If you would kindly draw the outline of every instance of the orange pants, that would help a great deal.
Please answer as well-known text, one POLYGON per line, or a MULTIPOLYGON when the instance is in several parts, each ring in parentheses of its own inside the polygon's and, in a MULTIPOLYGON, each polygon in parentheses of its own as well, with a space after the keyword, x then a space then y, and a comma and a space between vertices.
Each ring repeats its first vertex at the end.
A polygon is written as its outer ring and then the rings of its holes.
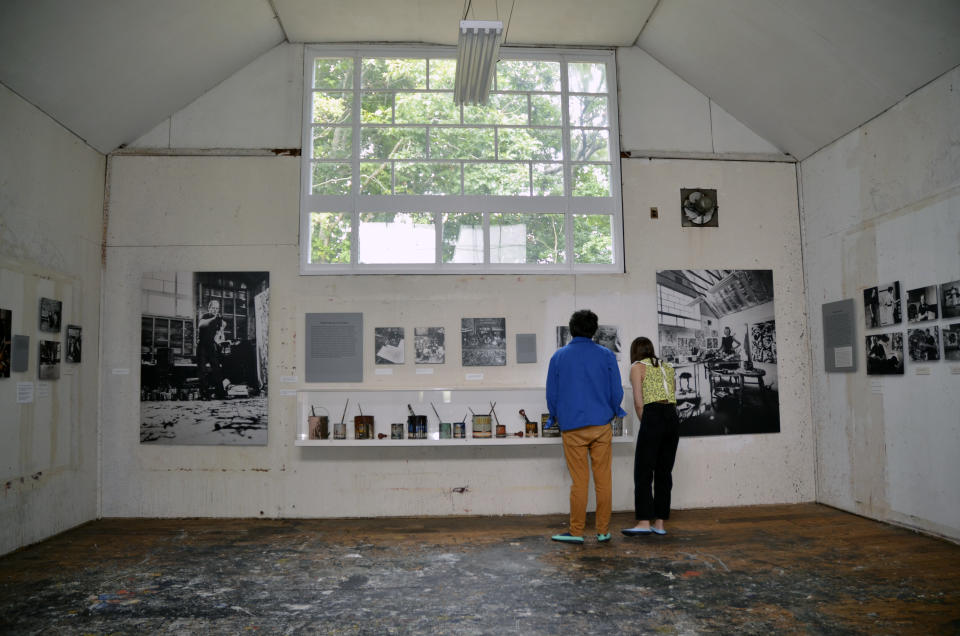
POLYGON ((596 498, 596 534, 608 534, 612 505, 611 450, 612 429, 609 424, 601 426, 590 426, 562 432, 562 439, 565 458, 572 481, 570 492, 570 516, 569 533, 575 536, 583 536, 586 519, 590 473, 589 458, 592 468, 596 498))

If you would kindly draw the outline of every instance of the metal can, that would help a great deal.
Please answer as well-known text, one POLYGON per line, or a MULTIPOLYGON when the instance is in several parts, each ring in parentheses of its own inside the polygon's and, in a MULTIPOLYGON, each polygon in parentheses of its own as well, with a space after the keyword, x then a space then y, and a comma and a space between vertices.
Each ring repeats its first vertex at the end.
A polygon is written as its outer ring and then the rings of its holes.
POLYGON ((374 417, 370 415, 358 415, 354 417, 355 435, 356 440, 374 439, 374 417))
POLYGON ((451 431, 452 427, 451 423, 447 422, 441 422, 439 425, 439 439, 451 439, 451 431))
POLYGON ((490 415, 473 415, 472 422, 472 438, 492 438, 491 418, 492 419, 490 415))
POLYGON ((454 422, 453 425, 453 438, 458 439, 465 439, 465 422, 454 422))
POLYGON ((404 424, 402 422, 398 423, 391 423, 391 439, 403 439, 404 424))
POLYGON ((341 421, 342 422, 335 423, 333 429, 333 438, 336 440, 342 440, 346 439, 346 426, 345 422, 341 421))
POLYGON ((549 412, 541 414, 541 436, 545 438, 550 437, 560 437, 560 431, 557 420, 555 420, 552 426, 548 424, 550 416, 549 412))

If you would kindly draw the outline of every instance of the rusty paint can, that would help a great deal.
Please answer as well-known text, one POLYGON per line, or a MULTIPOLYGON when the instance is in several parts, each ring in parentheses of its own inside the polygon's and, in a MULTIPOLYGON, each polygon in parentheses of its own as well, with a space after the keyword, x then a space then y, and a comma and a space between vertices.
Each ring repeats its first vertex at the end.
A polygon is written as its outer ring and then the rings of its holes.
POLYGON ((372 439, 374 438, 374 417, 370 415, 358 415, 354 417, 355 439, 359 440, 372 439))
POLYGON ((325 440, 329 438, 329 417, 325 415, 320 416, 308 416, 309 435, 309 439, 318 439, 325 440))
POLYGON ((495 434, 496 438, 506 438, 506 428, 504 424, 497 423, 495 428, 496 432, 495 434))
POLYGON ((439 439, 450 439, 452 430, 452 424, 448 422, 441 422, 439 425, 439 439))
POLYGON ((454 422, 453 425, 453 439, 465 439, 465 422, 454 422))
POLYGON ((538 424, 534 421, 526 420, 525 425, 525 433, 526 437, 538 437, 538 424))
POLYGON ((472 422, 472 438, 492 438, 492 419, 490 415, 473 415, 472 422))

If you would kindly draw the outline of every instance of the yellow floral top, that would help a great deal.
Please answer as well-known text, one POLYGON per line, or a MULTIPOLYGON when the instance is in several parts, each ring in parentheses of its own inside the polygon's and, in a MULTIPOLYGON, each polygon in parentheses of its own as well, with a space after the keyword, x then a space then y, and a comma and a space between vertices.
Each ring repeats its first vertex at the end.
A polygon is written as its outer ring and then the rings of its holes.
POLYGON ((661 359, 658 366, 654 366, 652 358, 646 358, 633 364, 644 364, 645 372, 642 387, 644 404, 667 401, 676 405, 675 386, 675 369, 661 359))

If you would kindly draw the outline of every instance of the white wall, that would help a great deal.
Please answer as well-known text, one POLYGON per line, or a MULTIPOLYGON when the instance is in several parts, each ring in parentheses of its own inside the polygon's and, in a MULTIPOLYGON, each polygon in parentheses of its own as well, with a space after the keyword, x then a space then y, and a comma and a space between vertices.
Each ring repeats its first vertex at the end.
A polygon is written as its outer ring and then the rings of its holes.
POLYGON ((97 468, 100 266, 105 158, 9 90, 0 85, 0 307, 13 310, 13 334, 30 336, 29 369, 0 382, 0 555, 97 517, 97 468), (58 340, 61 344, 61 379, 43 382, 50 389, 48 398, 37 395, 33 404, 17 404, 16 389, 17 382, 38 383, 38 340, 58 340), (60 334, 38 332, 39 297, 62 300, 62 328, 60 334), (64 361, 67 323, 82 326, 82 364, 69 364, 64 361))
MULTIPOLYGON (((813 419, 817 423, 818 501, 870 517, 901 524, 960 539, 960 372, 957 362, 906 363, 904 376, 865 376, 863 288, 899 279, 904 303, 907 289, 960 279, 960 91, 960 69, 954 69, 880 116, 801 163, 805 266, 809 300, 813 419), (821 304, 853 297, 857 308, 858 371, 853 374, 824 374, 821 304)), ((957 320, 937 320, 941 328, 957 320)), ((905 334, 907 324, 895 328, 905 334)))
MULTIPOLYGON (((103 391, 103 516, 351 516, 536 513, 566 511, 569 483, 559 447, 331 449, 296 447, 296 398, 279 395, 278 388, 324 388, 303 383, 304 314, 310 312, 364 312, 365 352, 372 350, 372 327, 444 325, 455 334, 461 317, 507 317, 508 366, 484 368, 484 386, 542 387, 556 329, 576 308, 591 307, 605 324, 620 324, 625 345, 636 336, 656 334, 655 270, 692 267, 771 268, 774 272, 781 367, 781 434, 682 440, 675 475, 676 507, 811 501, 814 495, 812 429, 809 416, 808 371, 795 172, 792 164, 711 161, 631 160, 623 162, 626 273, 621 275, 563 276, 298 276, 298 158, 239 156, 117 156, 113 158, 104 309, 103 391), (271 276, 269 443, 265 448, 140 446, 138 386, 140 279, 143 272, 182 270, 269 269, 271 276), (719 229, 680 230, 680 187, 717 187, 722 212, 719 229), (537 333, 538 364, 514 364, 514 333, 537 333), (279 385, 279 376, 298 376, 299 384, 279 385), (112 376, 112 368, 131 368, 130 376, 112 376), (661 219, 650 220, 649 207, 659 206, 661 219)), ((283 147, 299 134, 298 123, 285 123, 245 144, 234 133, 258 126, 253 113, 265 113, 271 123, 284 120, 276 111, 299 101, 300 85, 290 85, 287 92, 263 92, 255 89, 273 76, 299 73, 299 47, 282 47, 239 73, 252 88, 240 91, 232 79, 222 84, 234 100, 250 101, 237 110, 213 93, 188 108, 194 130, 223 130, 223 138, 204 136, 204 146, 283 147)), ((363 387, 469 386, 454 347, 434 376, 417 376, 412 363, 394 368, 394 376, 375 376, 371 355, 366 356, 363 387)), ((625 445, 614 451, 615 508, 632 510, 632 449, 625 445)), ((710 108, 697 115, 674 115, 661 103, 655 116, 679 130, 686 122, 709 132, 710 108)), ((176 114, 166 135, 153 131, 138 142, 141 147, 165 147, 182 131, 176 114)), ((644 82, 647 66, 634 66, 621 57, 621 81, 644 82)), ((642 109, 625 95, 620 114, 626 120, 642 117, 642 109)), ((189 139, 180 140, 180 147, 195 147, 189 139)), ((741 137, 731 123, 729 138, 741 137)))

